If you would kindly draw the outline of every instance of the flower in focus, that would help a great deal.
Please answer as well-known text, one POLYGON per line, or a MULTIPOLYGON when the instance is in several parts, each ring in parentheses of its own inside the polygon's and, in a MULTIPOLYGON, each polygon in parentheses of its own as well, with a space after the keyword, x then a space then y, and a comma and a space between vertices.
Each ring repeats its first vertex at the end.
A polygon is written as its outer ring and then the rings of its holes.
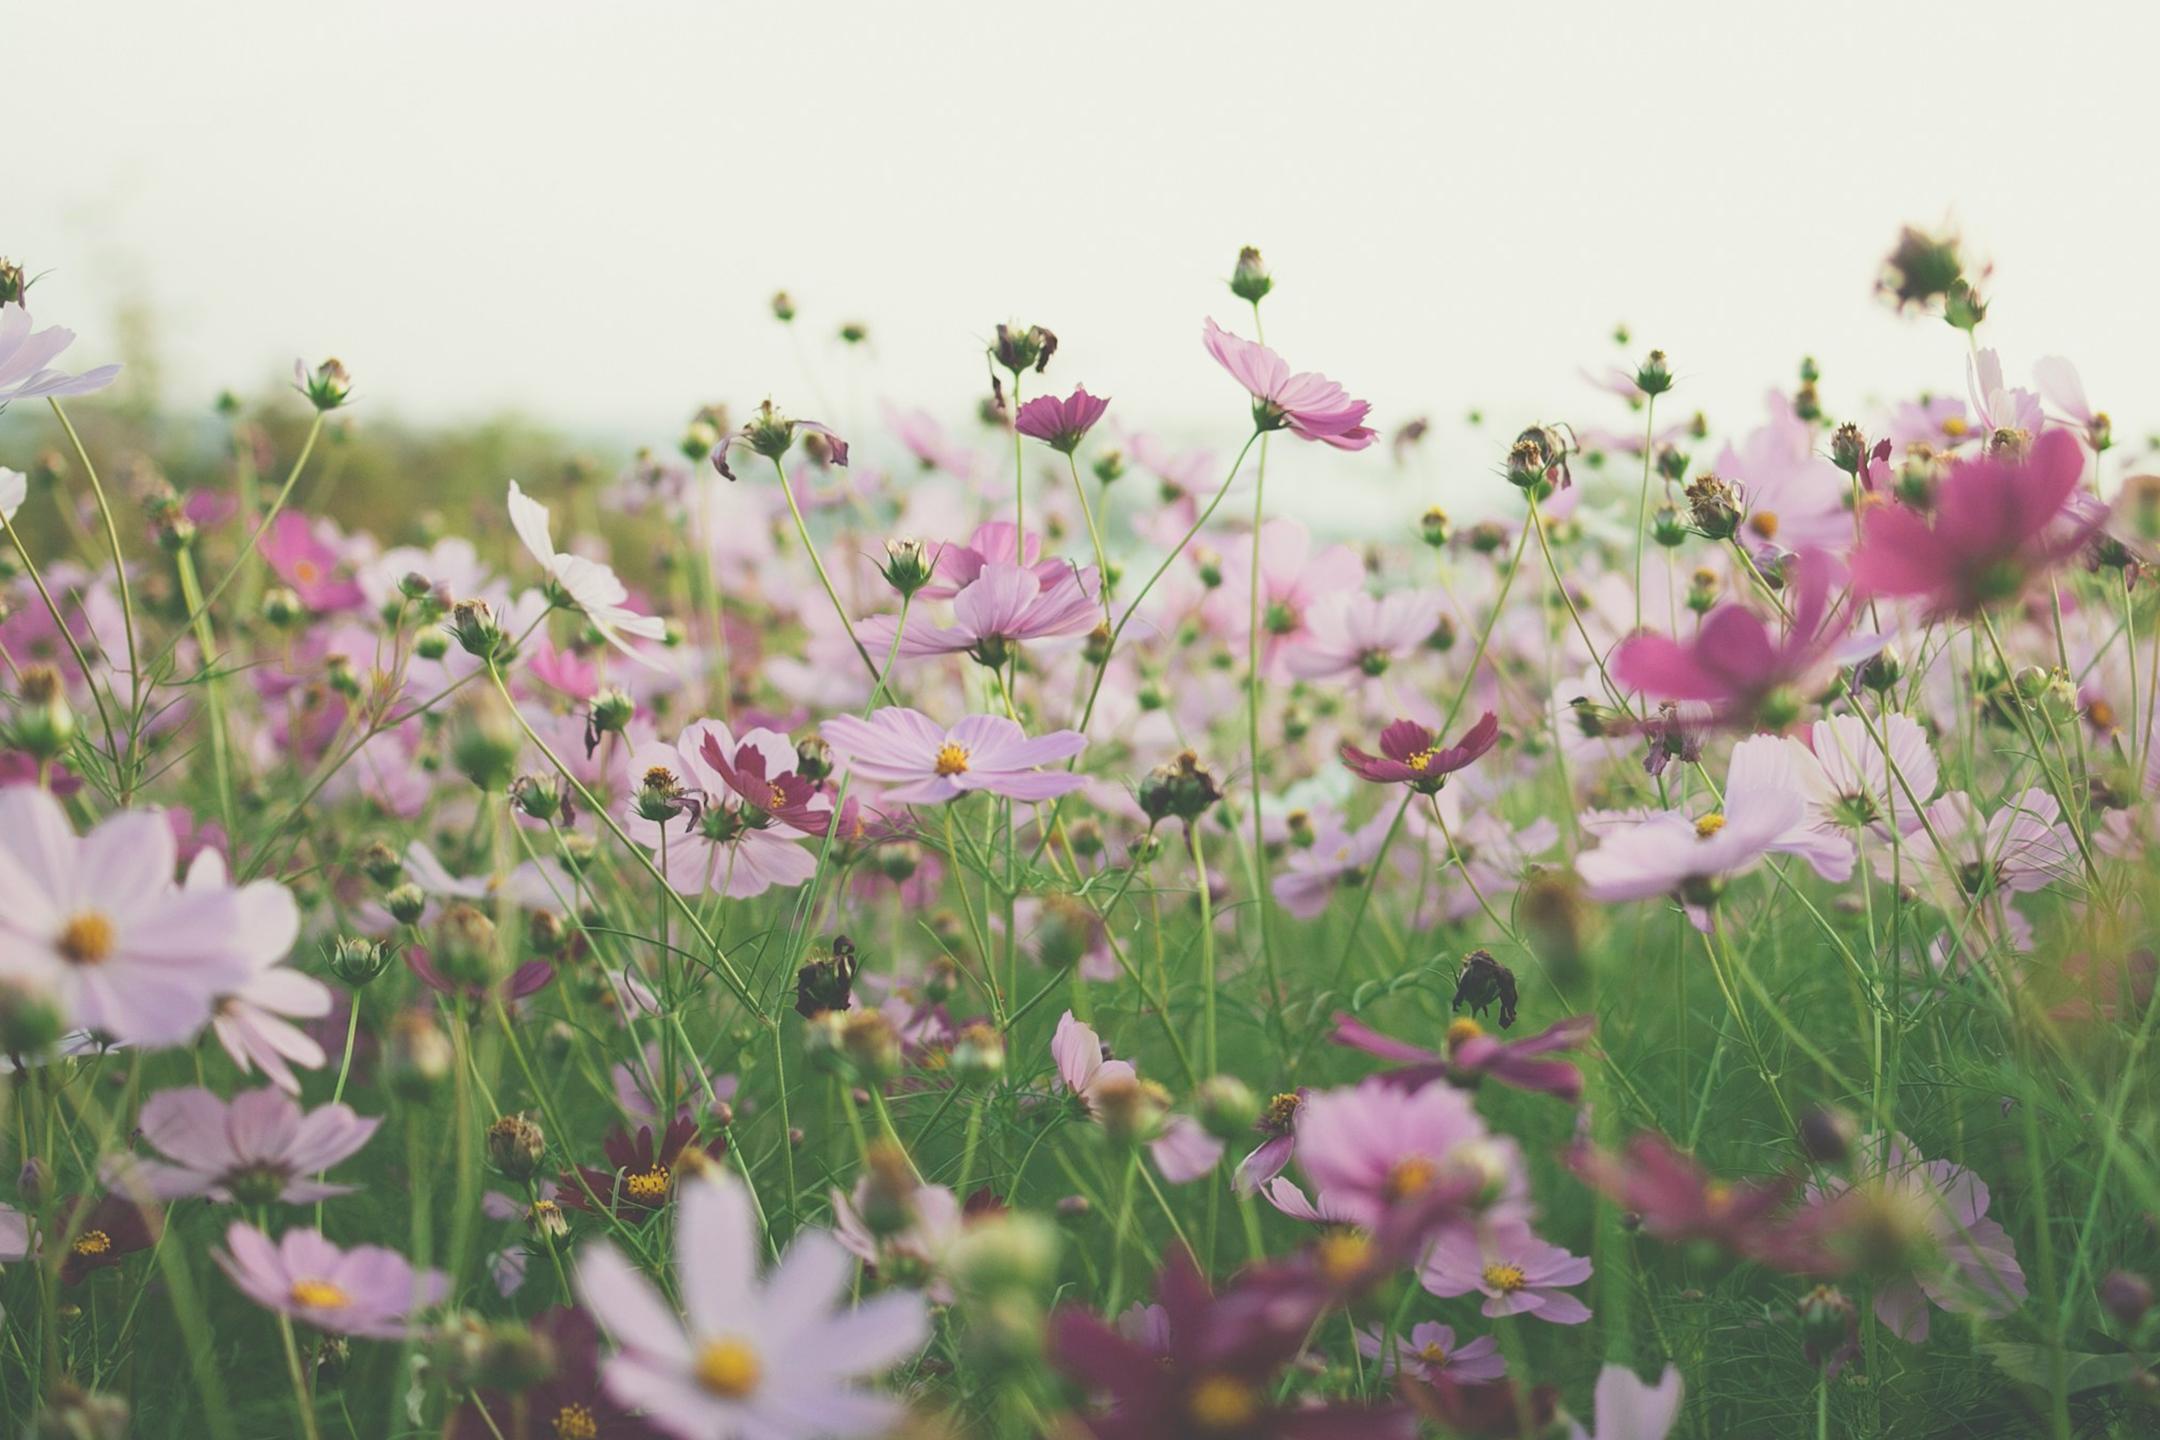
POLYGON ((886 787, 886 799, 899 803, 936 804, 976 791, 1032 803, 1064 795, 1086 783, 1081 775, 1041 770, 1041 766, 1078 755, 1088 741, 1076 731, 1064 730, 1031 739, 1010 718, 971 714, 949 728, 940 727, 921 712, 903 707, 885 707, 865 719, 844 714, 827 720, 821 729, 837 758, 858 776, 886 787))
POLYGON ((1606 830, 1596 847, 1577 856, 1576 868, 1589 898, 1610 903, 1672 895, 1678 897, 1699 929, 1709 930, 1709 910, 1729 878, 1759 866, 1777 843, 1803 821, 1806 806, 1798 793, 1761 789, 1736 795, 1725 812, 1708 814, 1694 820, 1672 812, 1658 812, 1643 820, 1606 830))
POLYGON ((887 1292, 842 1311, 855 1260, 829 1233, 805 1228, 770 1275, 758 1276, 759 1224, 744 1189, 730 1178, 712 1177, 687 1185, 676 1234, 676 1269, 682 1315, 610 1243, 594 1242, 579 1255, 575 1281, 579 1296, 618 1348, 602 1365, 608 1393, 619 1403, 642 1411, 653 1426, 685 1440, 737 1435, 779 1440, 884 1435, 903 1412, 896 1398, 861 1389, 854 1381, 883 1371, 919 1349, 930 1333, 922 1299, 908 1292, 887 1292))
POLYGON ((1565 1289, 1589 1280, 1593 1262, 1540 1239, 1524 1222, 1504 1222, 1472 1228, 1462 1226, 1443 1233, 1426 1257, 1420 1276, 1430 1293, 1447 1298, 1477 1292, 1487 1297, 1480 1311, 1489 1318, 1525 1313, 1556 1324, 1574 1325, 1589 1321, 1592 1311, 1565 1289))
POLYGON ((275 1200, 290 1204, 308 1203, 351 1192, 351 1186, 323 1183, 314 1177, 358 1151, 382 1122, 363 1118, 341 1102, 307 1112, 279 1090, 269 1087, 241 1093, 228 1103, 200 1086, 161 1091, 144 1102, 137 1127, 145 1140, 164 1160, 123 1159, 108 1167, 107 1183, 163 1201, 201 1195, 220 1201, 259 1205, 275 1200))
POLYGON ((1291 373, 1286 362, 1273 350, 1221 329, 1210 319, 1204 323, 1203 343, 1210 353, 1252 396, 1255 424, 1261 431, 1288 428, 1301 437, 1348 451, 1364 450, 1376 437, 1376 432, 1364 423, 1371 409, 1369 403, 1352 399, 1341 385, 1316 372, 1291 373))
POLYGON ((1401 783, 1422 794, 1436 793, 1445 783, 1446 777, 1476 761, 1498 741, 1499 727, 1496 714, 1488 711, 1452 746, 1437 748, 1435 732, 1412 720, 1398 719, 1381 731, 1379 756, 1370 755, 1345 740, 1339 749, 1344 765, 1359 778, 1377 784, 1401 783))
POLYGON ((955 626, 919 624, 911 611, 904 633, 897 617, 871 616, 856 627, 863 645, 879 651, 890 647, 898 631, 900 657, 912 659, 937 655, 966 653, 992 668, 1002 668, 1011 659, 1011 646, 1030 640, 1085 634, 1102 621, 1097 571, 1058 563, 1047 581, 1041 567, 1029 568, 992 561, 958 589, 954 601, 955 626))
MULTIPOLYGON (((1464 1190, 1465 1199, 1521 1188, 1513 1142, 1492 1139, 1467 1096, 1450 1085, 1433 1083, 1410 1091, 1374 1076, 1356 1086, 1314 1093, 1297 1116, 1296 1161, 1318 1191, 1311 1207, 1324 1217, 1376 1229, 1395 1206, 1442 1191, 1464 1190)), ((1287 1197, 1279 1180, 1267 1192, 1280 1205, 1287 1197)))
POLYGON ((126 811, 107 816, 85 836, 77 837, 59 803, 43 789, 19 785, 0 792, 0 977, 23 981, 51 995, 71 1028, 94 1030, 129 1043, 166 1046, 189 1038, 209 1021, 215 997, 242 989, 253 976, 252 949, 244 928, 253 915, 237 890, 175 887, 176 842, 164 816, 154 811, 126 811))
POLYGON ((212 1252, 212 1258, 243 1293, 266 1309, 332 1333, 380 1339, 397 1339, 412 1332, 412 1312, 440 1302, 449 1289, 445 1275, 434 1270, 416 1272, 403 1255, 370 1244, 343 1251, 313 1230, 289 1230, 276 1242, 254 1227, 236 1221, 226 1233, 227 1249, 212 1252))
POLYGON ((625 635, 656 641, 666 636, 666 621, 627 608, 628 591, 609 565, 580 556, 554 550, 548 509, 525 494, 514 478, 509 485, 508 504, 512 525, 528 552, 540 563, 551 588, 551 600, 580 612, 609 643, 648 668, 660 668, 659 662, 629 643, 625 635))
POLYGON ((0 306, 0 409, 13 400, 44 398, 54 399, 88 394, 109 386, 121 371, 118 364, 102 366, 73 377, 48 367, 48 363, 73 344, 74 332, 59 326, 33 332, 31 315, 18 300, 0 306))
POLYGON ((685 1111, 677 1115, 656 1138, 652 1125, 641 1125, 634 1136, 623 1126, 612 1129, 602 1143, 611 1170, 580 1165, 560 1176, 558 1200, 565 1207, 583 1211, 605 1209, 620 1218, 642 1223, 676 1200, 680 1181, 714 1168, 727 1149, 724 1136, 698 1146, 698 1121, 685 1111))
POLYGON ((2082 547, 2106 517, 2072 509, 2085 467, 2085 455, 2075 435, 2065 428, 2040 434, 2027 456, 1995 455, 1954 462, 1932 498, 1931 517, 1900 504, 1882 504, 1866 511, 1860 544, 1852 558, 1853 584, 1865 594, 1916 599, 1935 615, 1970 615, 2012 599, 2082 547))
POLYGON ((1084 386, 1077 386, 1069 397, 1041 396, 1022 404, 1015 418, 1015 428, 1022 434, 1046 443, 1056 450, 1069 454, 1077 448, 1088 432, 1107 411, 1110 400, 1089 395, 1084 386))

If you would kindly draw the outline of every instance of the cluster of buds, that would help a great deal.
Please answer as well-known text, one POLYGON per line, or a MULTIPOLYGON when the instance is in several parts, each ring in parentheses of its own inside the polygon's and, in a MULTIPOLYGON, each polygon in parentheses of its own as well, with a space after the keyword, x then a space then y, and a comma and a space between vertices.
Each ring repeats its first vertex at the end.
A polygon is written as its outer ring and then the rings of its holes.
POLYGON ((1190 824, 1222 798, 1220 786, 1210 771, 1191 750, 1185 750, 1172 760, 1155 767, 1141 782, 1137 797, 1142 811, 1153 825, 1175 817, 1190 824))

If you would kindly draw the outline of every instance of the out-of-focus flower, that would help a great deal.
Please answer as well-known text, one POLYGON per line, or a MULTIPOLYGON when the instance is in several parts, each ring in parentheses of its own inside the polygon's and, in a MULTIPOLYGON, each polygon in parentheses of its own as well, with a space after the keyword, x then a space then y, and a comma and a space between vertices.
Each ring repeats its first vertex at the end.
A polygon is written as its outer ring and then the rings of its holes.
POLYGON ((1642 1381, 1625 1365, 1606 1364, 1601 1371, 1594 1393, 1594 1431, 1585 1431, 1578 1421, 1569 1421, 1569 1440, 1666 1440, 1677 1424, 1685 1392, 1678 1368, 1668 1365, 1655 1385, 1642 1381))
POLYGON ((1595 1031, 1596 1017, 1587 1014, 1559 1021, 1540 1034, 1511 1041, 1487 1034, 1475 1019, 1459 1018, 1448 1027, 1446 1055, 1402 1042, 1379 1033, 1345 1012, 1335 1014, 1331 1042, 1396 1062, 1405 1067, 1376 1078, 1412 1091, 1440 1078, 1465 1088, 1487 1076, 1514 1089, 1553 1095, 1574 1104, 1582 1096, 1583 1078, 1578 1067, 1570 1062, 1541 1058, 1553 1052, 1581 1048, 1595 1031))
POLYGON ((897 617, 872 616, 856 626, 862 643, 875 651, 889 648, 897 631, 902 659, 965 653, 994 668, 1002 668, 1011 657, 1011 647, 1027 641, 1086 633, 1101 621, 1100 578, 1094 569, 1059 565, 1046 582, 1040 570, 993 561, 959 589, 954 601, 955 626, 920 624, 912 612, 903 633, 897 617))
POLYGON ((1618 1155, 1579 1142, 1569 1153, 1569 1166, 1584 1181, 1639 1218, 1645 1232, 1667 1242, 1710 1241, 1741 1257, 1801 1273, 1812 1273, 1822 1266, 1795 1245, 1784 1207, 1798 1186, 1789 1176, 1758 1182, 1727 1182, 1716 1179, 1660 1135, 1645 1132, 1632 1137, 1618 1155))
POLYGON ((1064 730, 1031 739, 1010 718, 970 714, 950 728, 941 727, 921 712, 903 707, 886 707, 865 718, 843 715, 827 720, 821 729, 836 756, 859 777, 886 786, 885 797, 896 803, 937 804, 976 790, 1032 803, 1064 795, 1086 783, 1083 775, 1037 768, 1077 755, 1088 743, 1077 731, 1064 730))
POLYGON ((1291 675, 1304 680, 1325 680, 1361 674, 1370 678, 1384 674, 1394 663, 1417 653, 1437 626, 1445 610, 1445 598, 1436 591, 1400 590, 1379 597, 1361 591, 1333 593, 1317 599, 1305 616, 1306 635, 1284 648, 1284 665, 1291 675))
POLYGON ((582 613, 593 627, 612 645, 648 668, 661 668, 660 663, 627 641, 625 635, 653 641, 665 638, 667 624, 661 617, 644 615, 627 607, 628 591, 609 565, 553 548, 549 510, 525 494, 514 478, 509 485, 508 504, 512 525, 528 552, 537 560, 548 577, 552 601, 582 613))
POLYGON ((165 1201, 203 1194, 220 1201, 259 1205, 275 1200, 290 1204, 310 1203, 351 1191, 351 1186, 323 1183, 314 1177, 360 1150, 381 1122, 358 1116, 348 1105, 332 1104, 304 1113, 296 1102, 273 1087, 244 1092, 228 1103, 200 1086, 158 1092, 143 1104, 138 1126, 145 1141, 166 1158, 159 1160, 122 1159, 108 1167, 107 1182, 132 1193, 138 1185, 150 1198, 165 1201))
POLYGON ((1376 1361, 1383 1377, 1404 1369, 1429 1382, 1446 1377, 1459 1383, 1480 1383, 1498 1380, 1506 1374, 1507 1365, 1495 1337, 1488 1335, 1458 1343, 1453 1327, 1437 1322, 1423 1322, 1412 1327, 1408 1334, 1389 1346, 1379 1332, 1367 1329, 1357 1332, 1358 1352, 1376 1361))
POLYGON ((554 1305, 530 1320, 529 1335, 543 1346, 551 1361, 548 1377, 514 1394, 484 1387, 459 1410, 450 1440, 655 1440, 662 1434, 609 1396, 600 1374, 600 1331, 585 1309, 554 1305))
POLYGON ((1252 395, 1255 424, 1261 431, 1288 428, 1301 437, 1348 451, 1364 450, 1376 437, 1376 432, 1364 423, 1371 409, 1369 403, 1352 399, 1341 385, 1316 372, 1292 373, 1284 360, 1273 350, 1221 329, 1210 319, 1205 322, 1202 340, 1209 353, 1252 395))
POLYGON ((351 609, 363 603, 364 594, 358 582, 345 570, 345 558, 313 520, 288 509, 280 513, 257 546, 265 561, 311 610, 321 615, 351 609))
POLYGON ((50 362, 67 349, 75 337, 73 331, 57 326, 33 332, 31 315, 18 300, 0 305, 0 409, 15 400, 80 396, 105 388, 117 378, 121 368, 118 364, 103 366, 72 376, 47 367, 50 362))
POLYGON ((579 1254, 576 1277, 578 1294, 618 1347, 602 1366, 608 1391, 618 1403, 643 1410, 651 1423, 678 1437, 753 1435, 779 1440, 884 1435, 903 1412, 897 1399, 863 1389, 854 1381, 887 1369, 921 1347, 930 1331, 921 1298, 903 1291, 888 1292, 841 1311, 854 1259, 829 1233, 801 1230, 778 1268, 760 1278, 758 1222, 745 1191, 731 1178, 715 1176, 687 1185, 677 1229, 676 1266, 682 1315, 610 1244, 596 1241, 579 1254))
POLYGON ((315 1230, 289 1230, 275 1243, 253 1226, 235 1222, 227 1232, 226 1247, 211 1256, 243 1293, 262 1307, 331 1333, 392 1340, 412 1332, 413 1312, 441 1301, 447 1292, 447 1277, 435 1270, 416 1272, 404 1256, 380 1246, 362 1246, 342 1251, 315 1230))

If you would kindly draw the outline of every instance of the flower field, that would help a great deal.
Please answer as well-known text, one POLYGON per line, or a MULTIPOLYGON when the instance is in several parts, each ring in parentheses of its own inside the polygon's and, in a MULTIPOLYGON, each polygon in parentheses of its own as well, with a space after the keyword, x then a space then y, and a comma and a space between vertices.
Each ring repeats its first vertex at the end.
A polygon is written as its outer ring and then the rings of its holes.
MULTIPOLYGON (((850 1436, 1373 1437, 2141 1436, 2160 1432, 2160 1156, 2153 908, 2160 773, 2160 459, 2090 401, 2071 361, 1990 346, 1991 279, 1951 236, 1907 229, 1853 295, 1940 345, 1901 395, 1856 396, 1809 360, 1753 414, 1698 414, 1688 366, 1625 333, 1542 418, 1469 419, 1488 473, 1442 478, 1426 455, 1438 418, 1381 414, 1360 397, 1358 355, 1315 355, 1271 321, 1276 280, 1251 248, 1195 310, 1189 361, 1220 393, 1197 425, 1081 383, 1042 323, 985 328, 979 391, 829 406, 815 377, 700 409, 666 445, 577 462, 557 448, 371 432, 366 380, 332 359, 184 425, 126 412, 96 335, 74 336, 22 267, 0 266, 0 1432, 8 1436, 504 1440, 850 1436), (1368 468, 1393 518, 1352 534, 1302 479, 1368 468)), ((813 324, 783 293, 772 324, 813 324)))

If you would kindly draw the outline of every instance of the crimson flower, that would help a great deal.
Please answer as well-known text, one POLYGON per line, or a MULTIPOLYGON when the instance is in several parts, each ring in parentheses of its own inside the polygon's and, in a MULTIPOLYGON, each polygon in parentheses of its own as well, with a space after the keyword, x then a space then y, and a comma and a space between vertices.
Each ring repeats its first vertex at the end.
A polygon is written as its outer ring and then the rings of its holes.
POLYGON ((1091 396, 1083 386, 1077 386, 1070 397, 1040 396, 1021 405, 1015 420, 1015 428, 1022 434, 1039 440, 1064 453, 1071 454, 1108 409, 1109 399, 1091 396))
POLYGON ((675 1195, 677 1179, 716 1164, 727 1148, 725 1139, 717 1137, 701 1147, 696 1144, 699 1123, 685 1110, 670 1123, 657 1141, 651 1125, 641 1126, 634 1137, 622 1126, 615 1127, 602 1143, 611 1171, 580 1165, 560 1178, 557 1200, 563 1207, 588 1211, 603 1208, 624 1219, 640 1223, 668 1205, 675 1195))
POLYGON ((1380 737, 1381 755, 1374 756, 1345 741, 1339 749, 1343 764, 1359 778, 1375 784, 1405 784, 1419 794, 1433 794, 1443 787, 1448 775, 1467 767, 1492 748, 1500 735, 1496 714, 1488 711, 1452 746, 1438 747, 1436 733, 1415 721, 1399 718, 1384 729, 1380 737))
POLYGON ((1458 1018, 1447 1027, 1445 1054, 1393 1039, 1371 1028, 1347 1013, 1337 1012, 1331 1042, 1399 1063, 1403 1068, 1383 1073, 1381 1080, 1413 1091, 1439 1078, 1465 1088, 1488 1076, 1511 1088, 1552 1095, 1572 1103, 1580 1100, 1583 1087, 1582 1073, 1572 1062, 1540 1058, 1555 1051, 1578 1049, 1595 1033, 1596 1017, 1585 1014, 1560 1020, 1539 1034, 1512 1041, 1489 1035, 1474 1019, 1458 1018))

